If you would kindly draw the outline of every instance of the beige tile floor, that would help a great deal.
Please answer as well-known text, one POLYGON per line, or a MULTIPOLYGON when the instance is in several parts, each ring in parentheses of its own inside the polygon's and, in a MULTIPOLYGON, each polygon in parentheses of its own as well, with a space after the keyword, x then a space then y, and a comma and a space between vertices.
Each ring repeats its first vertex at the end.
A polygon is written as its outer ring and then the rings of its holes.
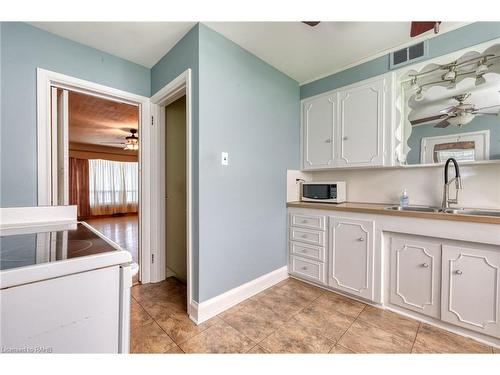
POLYGON ((186 287, 173 277, 161 283, 137 285, 132 288, 131 335, 131 353, 351 353, 498 353, 499 350, 472 340, 388 311, 382 310, 290 278, 245 301, 196 327, 186 314, 186 287))

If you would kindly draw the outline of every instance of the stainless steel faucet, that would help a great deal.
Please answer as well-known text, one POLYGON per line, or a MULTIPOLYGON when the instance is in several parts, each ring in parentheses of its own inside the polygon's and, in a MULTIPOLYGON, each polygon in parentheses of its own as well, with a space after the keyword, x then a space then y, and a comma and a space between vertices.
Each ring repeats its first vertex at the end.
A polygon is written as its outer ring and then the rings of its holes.
POLYGON ((446 162, 444 168, 445 168, 444 173, 444 185, 443 194, 442 209, 446 209, 450 208, 450 204, 458 204, 458 200, 459 190, 462 189, 462 185, 460 173, 459 166, 457 162, 454 158, 449 158, 446 162), (448 181, 448 166, 451 161, 454 165, 455 173, 455 177, 448 181), (456 193, 454 199, 450 199, 449 194, 450 196, 450 191, 449 185, 455 180, 456 193))

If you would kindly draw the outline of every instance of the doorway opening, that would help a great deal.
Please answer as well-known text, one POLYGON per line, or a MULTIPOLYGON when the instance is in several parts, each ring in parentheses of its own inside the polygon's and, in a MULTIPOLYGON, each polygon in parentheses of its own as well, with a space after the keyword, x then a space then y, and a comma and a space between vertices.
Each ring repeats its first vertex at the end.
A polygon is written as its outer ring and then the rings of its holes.
POLYGON ((187 230, 186 225, 187 219, 186 152, 186 96, 182 97, 164 107, 165 115, 165 233, 166 265, 166 277, 174 277, 183 283, 187 283, 187 230))
POLYGON ((57 137, 53 137, 53 152, 57 154, 53 159, 57 181, 53 186, 53 205, 77 205, 77 220, 86 222, 123 248, 131 253, 134 262, 139 263, 139 201, 138 136, 139 114, 138 106, 114 101, 78 92, 52 87, 51 101, 56 108, 52 111, 52 119, 53 129, 57 129, 57 137))
POLYGON ((133 281, 149 282, 151 269, 149 245, 150 239, 149 219, 150 195, 148 186, 143 186, 148 180, 150 168, 150 156, 141 149, 149 143, 149 128, 142 126, 149 115, 149 99, 143 97, 60 74, 37 69, 38 172, 38 205, 76 205, 78 220, 85 221, 130 253, 134 262, 139 263, 139 274, 133 281))
POLYGON ((156 233, 157 249, 156 254, 157 261, 152 268, 151 280, 161 281, 167 278, 185 283, 187 313, 192 320, 197 321, 197 303, 193 300, 192 269, 192 222, 193 218, 192 209, 192 171, 191 74, 189 68, 151 97, 151 109, 154 120, 153 134, 156 141, 154 153, 160 156, 156 168, 159 178, 156 182, 152 195, 157 198, 160 203, 156 212, 158 220, 154 224, 152 230, 156 233))

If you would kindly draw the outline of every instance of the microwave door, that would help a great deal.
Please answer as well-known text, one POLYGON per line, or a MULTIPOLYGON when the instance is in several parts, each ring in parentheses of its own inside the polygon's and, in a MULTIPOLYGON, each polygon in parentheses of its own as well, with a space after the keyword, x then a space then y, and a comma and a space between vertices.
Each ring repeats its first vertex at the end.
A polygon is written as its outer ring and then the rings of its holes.
POLYGON ((328 200, 331 198, 330 193, 330 185, 316 185, 310 184, 312 185, 304 185, 303 188, 303 197, 305 198, 317 200, 328 200))

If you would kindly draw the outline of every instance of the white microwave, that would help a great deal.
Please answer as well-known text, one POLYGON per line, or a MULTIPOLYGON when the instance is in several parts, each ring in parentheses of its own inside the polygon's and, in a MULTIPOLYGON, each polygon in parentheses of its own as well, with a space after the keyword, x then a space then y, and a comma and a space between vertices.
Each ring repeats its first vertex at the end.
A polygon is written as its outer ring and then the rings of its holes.
POLYGON ((301 201, 317 202, 330 203, 342 203, 346 201, 346 183, 343 181, 339 182, 303 182, 301 190, 301 201))

